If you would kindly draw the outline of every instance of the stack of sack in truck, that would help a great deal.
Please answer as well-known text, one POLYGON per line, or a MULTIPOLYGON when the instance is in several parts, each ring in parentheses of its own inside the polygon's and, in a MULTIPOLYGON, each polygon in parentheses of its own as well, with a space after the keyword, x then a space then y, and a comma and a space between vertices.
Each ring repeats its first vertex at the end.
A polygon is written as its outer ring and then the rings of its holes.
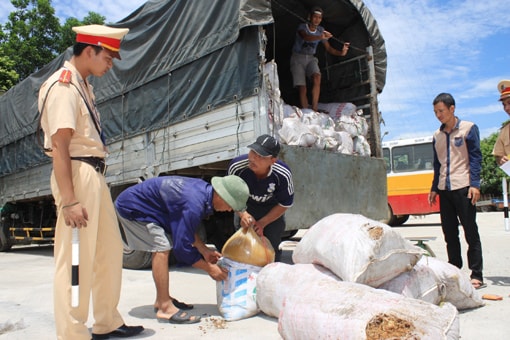
POLYGON ((268 61, 264 67, 264 82, 268 111, 270 130, 278 130, 278 136, 283 144, 306 147, 312 147, 347 154, 353 154, 363 156, 371 156, 370 144, 367 142, 368 124, 363 115, 363 111, 358 109, 353 103, 319 103, 317 112, 310 109, 302 109, 286 104, 281 97, 277 68, 275 61, 268 61))
POLYGON ((258 273, 256 285, 258 308, 267 315, 278 318, 278 330, 284 339, 315 339, 330 338, 353 339, 398 338, 413 339, 459 339, 458 310, 483 306, 483 301, 472 286, 468 276, 455 267, 436 258, 425 256, 424 251, 404 238, 389 226, 360 215, 348 214, 334 214, 322 219, 312 226, 297 245, 293 254, 294 265, 275 263, 267 265, 258 273))

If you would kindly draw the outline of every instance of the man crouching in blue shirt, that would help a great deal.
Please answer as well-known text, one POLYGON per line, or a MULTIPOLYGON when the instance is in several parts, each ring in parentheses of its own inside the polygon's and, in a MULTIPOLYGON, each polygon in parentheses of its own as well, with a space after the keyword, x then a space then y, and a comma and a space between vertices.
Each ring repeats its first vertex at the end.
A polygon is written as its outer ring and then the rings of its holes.
POLYGON ((219 252, 209 249, 198 236, 197 231, 201 221, 217 211, 245 211, 249 193, 248 185, 239 177, 232 175, 223 177, 212 177, 211 184, 201 179, 173 176, 152 178, 124 190, 115 201, 115 206, 120 223, 124 230, 129 249, 152 252, 152 272, 157 294, 154 306, 158 320, 175 324, 187 324, 200 322, 200 316, 190 314, 184 310, 194 308, 170 297, 168 263, 170 251, 173 249, 176 260, 180 263, 204 270, 216 281, 226 280, 228 274, 227 270, 218 266, 216 262, 222 256, 219 252))

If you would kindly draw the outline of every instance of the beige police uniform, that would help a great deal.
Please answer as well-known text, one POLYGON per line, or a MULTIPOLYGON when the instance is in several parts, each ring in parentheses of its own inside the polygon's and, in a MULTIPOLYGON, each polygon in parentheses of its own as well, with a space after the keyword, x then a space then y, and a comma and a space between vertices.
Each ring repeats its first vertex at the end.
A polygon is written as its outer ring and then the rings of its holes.
MULTIPOLYGON (((51 178, 51 187, 57 209, 57 220, 54 250, 55 265, 54 288, 54 309, 57 335, 58 339, 91 339, 86 323, 89 312, 90 294, 92 297, 94 322, 91 332, 99 334, 107 333, 125 324, 117 309, 120 296, 123 246, 112 199, 103 174, 99 173, 90 165, 82 161, 72 160, 72 179, 76 198, 88 212, 87 227, 79 229, 80 247, 79 280, 79 307, 71 308, 71 250, 72 228, 66 225, 63 217, 61 195, 53 172, 51 178)), ((45 133, 45 147, 51 147, 51 137, 58 129, 71 128, 73 133, 69 149, 71 157, 86 156, 105 157, 104 147, 99 134, 91 118, 90 113, 78 90, 82 91, 92 106, 94 97, 91 87, 79 86, 83 81, 74 66, 66 61, 64 67, 55 73, 42 85, 39 95, 39 109, 42 114, 41 125, 45 133), (47 95, 44 110, 42 112, 42 103, 47 95), (77 88, 71 85, 67 80, 75 84, 77 88)))
POLYGON ((492 152, 494 156, 497 156, 502 157, 506 155, 510 155, 510 124, 507 123, 501 130, 499 135, 496 141, 492 152))
MULTIPOLYGON (((495 156, 500 157, 506 156, 510 158, 510 123, 506 123, 502 128, 493 148, 492 154, 495 156)), ((500 93, 500 97, 499 101, 503 101, 510 98, 510 80, 503 80, 498 83, 498 90, 500 93)))

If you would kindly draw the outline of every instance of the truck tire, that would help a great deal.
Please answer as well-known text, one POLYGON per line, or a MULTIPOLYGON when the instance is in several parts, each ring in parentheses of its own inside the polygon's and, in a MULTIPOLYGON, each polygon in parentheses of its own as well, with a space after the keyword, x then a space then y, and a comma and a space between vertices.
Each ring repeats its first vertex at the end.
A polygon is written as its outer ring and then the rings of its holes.
POLYGON ((152 254, 149 252, 134 250, 129 250, 125 248, 123 254, 123 268, 128 269, 145 269, 151 267, 152 258, 152 254))
POLYGON ((381 222, 386 224, 390 226, 393 226, 395 222, 397 217, 394 215, 391 207, 389 203, 388 204, 387 216, 386 219, 382 220, 381 222))
POLYGON ((395 226, 399 226, 403 224, 409 219, 409 215, 399 215, 395 217, 395 221, 390 225, 395 226))
POLYGON ((4 252, 10 250, 10 249, 12 246, 13 245, 9 242, 7 230, 7 226, 4 225, 4 222, 0 222, 0 252, 4 252))

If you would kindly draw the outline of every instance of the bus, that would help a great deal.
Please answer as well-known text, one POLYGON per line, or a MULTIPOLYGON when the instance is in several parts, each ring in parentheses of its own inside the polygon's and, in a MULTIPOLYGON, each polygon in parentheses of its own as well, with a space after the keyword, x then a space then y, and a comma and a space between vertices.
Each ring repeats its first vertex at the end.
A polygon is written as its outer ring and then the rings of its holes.
POLYGON ((410 215, 425 215, 439 212, 439 204, 437 199, 435 204, 430 206, 428 202, 428 198, 433 178, 433 148, 432 144, 433 136, 401 140, 382 142, 383 156, 386 163, 387 177, 388 207, 388 216, 387 225, 396 226, 404 224, 408 219, 410 215))

